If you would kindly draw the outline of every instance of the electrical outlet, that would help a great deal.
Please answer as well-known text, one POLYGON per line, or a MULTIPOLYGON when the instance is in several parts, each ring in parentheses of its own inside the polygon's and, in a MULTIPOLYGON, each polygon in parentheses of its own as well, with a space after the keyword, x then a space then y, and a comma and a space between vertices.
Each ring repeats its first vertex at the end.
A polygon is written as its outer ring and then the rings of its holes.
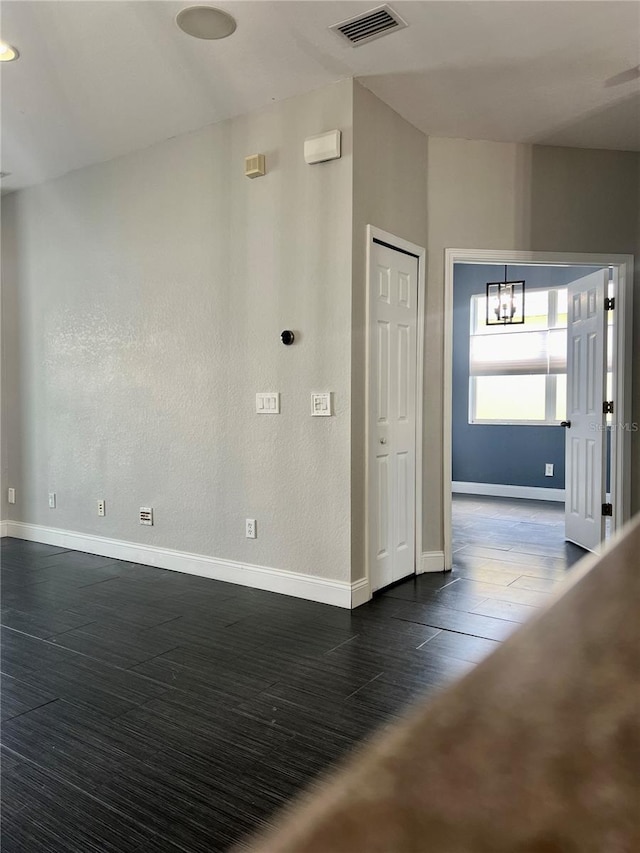
POLYGON ((553 463, 546 463, 545 466, 545 476, 550 477, 554 476, 554 467, 553 463))
POLYGON ((257 538, 257 528, 256 519, 246 519, 246 528, 245 532, 246 538, 254 539, 257 538))
POLYGON ((56 508, 56 494, 55 492, 52 492, 48 493, 48 504, 49 508, 53 509, 56 508))
POLYGON ((140 507, 139 512, 139 521, 140 525, 153 526, 153 509, 149 507, 140 507))
POLYGON ((106 500, 102 499, 97 501, 97 512, 99 517, 104 517, 106 512, 105 501, 106 500))
POLYGON ((16 493, 15 488, 8 488, 7 499, 9 504, 15 504, 16 502, 16 493))

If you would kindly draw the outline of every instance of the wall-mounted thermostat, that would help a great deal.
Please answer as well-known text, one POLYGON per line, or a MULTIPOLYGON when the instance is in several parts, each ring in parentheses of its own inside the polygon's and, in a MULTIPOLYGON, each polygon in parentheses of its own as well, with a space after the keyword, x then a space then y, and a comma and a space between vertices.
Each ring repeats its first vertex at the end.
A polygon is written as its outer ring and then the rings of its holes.
POLYGON ((312 416, 332 416, 331 396, 331 392, 324 392, 322 393, 311 393, 311 412, 312 416))
POLYGON ((304 141, 304 159, 307 164, 314 164, 340 158, 341 156, 341 130, 334 130, 328 132, 309 137, 304 141))

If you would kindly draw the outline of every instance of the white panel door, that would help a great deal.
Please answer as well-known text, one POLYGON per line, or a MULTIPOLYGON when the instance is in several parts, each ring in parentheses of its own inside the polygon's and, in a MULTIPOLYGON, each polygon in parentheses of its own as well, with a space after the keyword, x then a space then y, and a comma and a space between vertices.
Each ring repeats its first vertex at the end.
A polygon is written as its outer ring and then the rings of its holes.
POLYGON ((590 551, 598 552, 605 533, 605 520, 602 515, 602 505, 605 501, 606 481, 606 417, 603 412, 606 384, 606 315, 604 303, 608 287, 608 271, 602 270, 586 276, 572 283, 568 290, 567 365, 566 477, 565 538, 590 551))
POLYGON ((374 242, 372 246, 370 272, 371 335, 370 352, 370 489, 369 493, 370 573, 372 592, 415 572, 415 482, 417 338, 417 297, 418 261, 416 257, 374 242))

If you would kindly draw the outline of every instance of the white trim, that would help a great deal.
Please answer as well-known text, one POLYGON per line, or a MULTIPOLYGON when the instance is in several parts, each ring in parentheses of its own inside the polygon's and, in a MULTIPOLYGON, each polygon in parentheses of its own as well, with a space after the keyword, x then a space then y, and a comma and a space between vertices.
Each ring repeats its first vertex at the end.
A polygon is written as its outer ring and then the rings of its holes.
POLYGON ((174 571, 205 577, 349 609, 352 605, 352 588, 362 583, 333 580, 267 567, 214 558, 207 556, 53 528, 19 522, 9 521, 4 523, 8 531, 7 535, 22 539, 85 552, 174 571))
POLYGON ((613 417, 613 424, 621 423, 627 425, 624 429, 611 429, 611 485, 613 509, 612 532, 622 527, 631 518, 631 478, 630 474, 632 405, 632 344, 634 281, 634 257, 628 254, 626 263, 614 267, 614 278, 617 278, 615 290, 616 306, 614 310, 615 340, 613 358, 613 366, 615 385, 613 391, 615 404, 613 417))
POLYGON ((416 404, 415 483, 415 542, 414 559, 415 571, 419 574, 420 556, 422 552, 422 514, 423 492, 422 484, 423 430, 424 372, 424 341, 426 282, 426 249, 369 224, 366 228, 366 258, 365 281, 366 303, 365 368, 365 442, 366 452, 365 475, 365 505, 364 509, 365 525, 365 578, 370 588, 369 508, 370 460, 372 455, 370 422, 370 365, 371 307, 370 292, 371 250, 374 238, 418 256, 417 340, 416 404))
POLYGON ((354 609, 368 602, 371 598, 370 583, 368 578, 366 577, 351 583, 351 608, 354 609))
POLYGON ((6 520, 2 521, 0 521, 0 538, 3 538, 8 536, 8 526, 10 522, 6 520))
MULTIPOLYGON (((616 318, 621 318, 615 325, 616 350, 614 363, 615 397, 618 415, 614 415, 616 421, 631 424, 632 313, 633 293, 633 254, 606 254, 516 251, 449 248, 444 250, 445 293, 444 304, 443 489, 443 513, 445 566, 450 569, 452 562, 452 532, 451 509, 452 479, 452 358, 453 323, 453 287, 454 267, 456 263, 484 264, 488 263, 536 265, 553 265, 613 267, 618 280, 616 296, 616 318)), ((612 531, 619 529, 630 516, 630 430, 612 430, 611 461, 611 473, 614 509, 612 531)))
POLYGON ((534 487, 504 484, 494 484, 454 481, 452 487, 452 493, 490 496, 560 502, 565 502, 565 490, 542 487, 534 487))
POLYGON ((430 552, 422 552, 419 567, 419 573, 424 573, 443 572, 445 569, 444 551, 434 551, 430 552))

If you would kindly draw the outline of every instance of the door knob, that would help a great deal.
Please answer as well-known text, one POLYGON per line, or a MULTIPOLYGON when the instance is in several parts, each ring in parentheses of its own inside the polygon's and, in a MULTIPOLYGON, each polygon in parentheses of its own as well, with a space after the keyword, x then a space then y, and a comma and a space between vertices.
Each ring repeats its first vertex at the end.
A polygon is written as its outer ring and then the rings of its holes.
POLYGON ((387 443, 387 439, 383 437, 382 436, 379 440, 381 445, 382 443, 383 445, 387 443))
POLYGON ((562 421, 560 424, 560 426, 566 428, 570 428, 571 426, 571 422, 570 420, 568 421, 562 421))

